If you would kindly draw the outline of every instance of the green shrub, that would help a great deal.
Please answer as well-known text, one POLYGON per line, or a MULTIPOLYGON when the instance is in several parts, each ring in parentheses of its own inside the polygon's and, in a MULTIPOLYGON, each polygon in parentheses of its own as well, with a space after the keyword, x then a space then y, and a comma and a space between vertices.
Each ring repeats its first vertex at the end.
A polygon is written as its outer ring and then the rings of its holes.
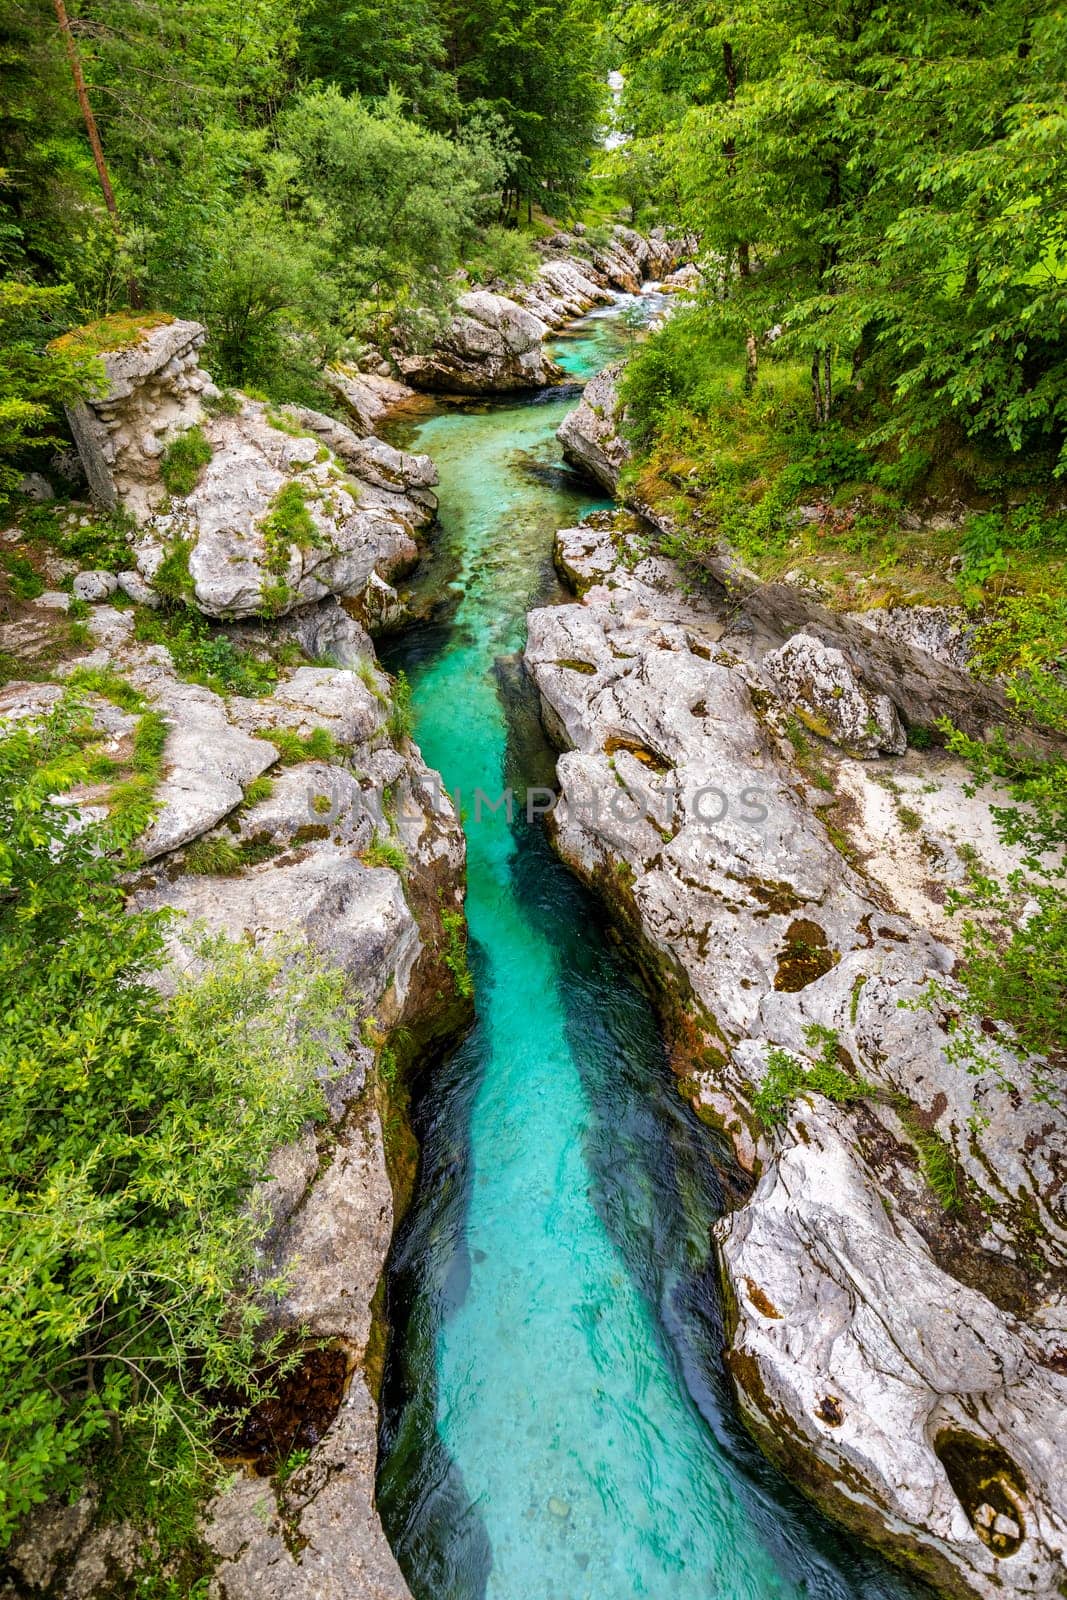
POLYGON ((169 494, 180 497, 189 495, 197 484, 203 469, 212 459, 212 448, 201 427, 195 425, 176 437, 167 446, 160 461, 160 475, 169 494))
POLYGON ((113 668, 78 667, 68 676, 67 683, 73 689, 96 693, 121 709, 134 714, 143 712, 148 707, 144 696, 113 668))
POLYGON ((163 644, 168 648, 179 676, 202 685, 221 695, 234 694, 255 698, 269 694, 277 682, 278 672, 275 665, 234 644, 227 634, 192 609, 161 611, 139 608, 134 623, 135 636, 140 642, 163 644))
POLYGON ((189 558, 195 546, 195 540, 179 538, 167 551, 152 580, 153 587, 163 598, 175 602, 184 602, 193 596, 195 586, 189 569, 189 558))
POLYGON ((400 671, 397 675, 394 688, 392 702, 387 722, 387 730, 394 743, 401 744, 413 737, 414 731, 414 716, 411 686, 404 671, 400 671))
POLYGON ((231 388, 223 388, 216 395, 204 397, 202 403, 205 411, 212 417, 233 416, 240 414, 243 402, 241 395, 231 388))
POLYGON ((14 598, 25 601, 34 599, 44 592, 45 585, 29 561, 18 552, 2 552, 0 556, 0 565, 7 574, 10 589, 14 598))
POLYGON ((274 497, 267 516, 260 525, 265 547, 265 564, 269 571, 278 575, 284 574, 289 566, 291 546, 304 550, 322 545, 322 538, 308 509, 306 487, 295 480, 291 480, 280 488, 274 497))
POLYGON ((468 965, 466 943, 466 922, 461 912, 441 910, 441 921, 445 936, 444 960, 453 978, 457 993, 466 998, 473 994, 473 979, 468 965))
POLYGON ((753 1107, 760 1124, 769 1129, 784 1123, 789 1106, 801 1093, 814 1092, 838 1104, 846 1104, 869 1097, 876 1092, 875 1086, 862 1078, 843 1070, 839 1063, 839 1042, 836 1032, 813 1023, 804 1031, 808 1048, 819 1053, 813 1063, 804 1064, 784 1049, 774 1048, 768 1053, 766 1073, 753 1098, 753 1107))
POLYGON ((83 568, 101 569, 115 572, 125 569, 131 565, 130 534, 135 525, 132 518, 121 509, 102 515, 93 513, 87 524, 61 522, 53 505, 28 506, 19 519, 27 535, 50 544, 63 555, 75 561, 83 568))
POLYGON ((90 355, 47 346, 46 341, 69 321, 67 306, 71 293, 69 286, 44 288, 12 278, 0 283, 0 509, 19 488, 26 451, 44 446, 61 446, 65 441, 60 430, 61 406, 101 390, 105 377, 100 363, 90 355))
POLYGON ((5 1543, 26 1511, 50 1494, 69 1494, 118 1452, 143 1485, 142 1502, 161 1492, 157 1461, 167 1459, 166 1487, 212 1477, 213 1389, 226 1385, 251 1398, 262 1390, 256 1372, 275 1346, 259 1342, 263 1312, 252 1291, 259 1227, 246 1199, 274 1147, 324 1110, 321 1084, 354 1023, 343 1004, 342 979, 304 951, 211 942, 201 948, 199 974, 181 976, 174 997, 165 1000, 150 980, 164 962, 163 912, 127 915, 110 824, 72 831, 61 794, 85 778, 88 728, 76 709, 66 704, 40 724, 18 726, 0 735, 0 986, 5 998, 0 1044, 0 1252, 5 1262, 5 1291, 0 1306, 0 1371, 6 1401, 0 1419, 0 1543, 5 1543))
POLYGON ((492 223, 484 232, 467 262, 467 270, 472 281, 481 284, 500 282, 507 286, 532 283, 541 262, 528 237, 516 230, 492 223))

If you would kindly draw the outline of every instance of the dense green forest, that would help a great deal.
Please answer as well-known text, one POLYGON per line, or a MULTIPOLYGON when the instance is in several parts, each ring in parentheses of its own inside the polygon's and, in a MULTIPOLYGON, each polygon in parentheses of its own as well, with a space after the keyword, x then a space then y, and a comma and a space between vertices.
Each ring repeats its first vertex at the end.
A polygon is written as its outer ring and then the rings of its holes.
MULTIPOLYGON (((416 2, 393 9, 273 0, 251 6, 232 0, 124 0, 70 5, 71 41, 87 86, 114 200, 113 212, 105 202, 51 0, 6 0, 0 19, 0 261, 11 281, 64 287, 63 301, 36 302, 47 319, 89 320, 133 301, 204 318, 212 331, 211 361, 221 376, 276 387, 282 366, 291 391, 311 382, 324 360, 356 334, 417 322, 447 300, 449 276, 462 259, 485 276, 523 263, 504 227, 544 198, 565 209, 578 194, 605 100, 599 27, 571 3, 526 7, 504 0, 472 6, 416 2)), ((32 303, 17 295, 6 307, 7 320, 32 335, 32 303)))
MULTIPOLYGON (((1049 0, 919 0, 907 9, 847 0, 650 0, 396 0, 70 0, 0 0, 0 498, 11 517, 30 516, 17 485, 64 437, 62 404, 93 386, 94 364, 50 343, 68 328, 132 306, 199 318, 209 328, 204 363, 222 382, 325 405, 321 367, 356 346, 431 341, 462 283, 522 278, 536 268, 531 242, 560 222, 620 218, 691 234, 703 285, 632 358, 621 384, 633 457, 623 486, 673 518, 669 551, 696 567, 724 539, 767 579, 801 567, 842 607, 930 601, 964 606, 975 624, 976 669, 1005 679, 1021 730, 984 745, 949 728, 917 730, 1012 785, 1003 830, 1026 851, 1027 873, 1006 886, 979 879, 958 896, 974 1014, 1008 1018, 1025 1044, 1061 1061, 1067 1030, 1067 929, 1060 867, 1042 854, 1067 838, 1067 764, 1021 737, 1024 724, 1067 733, 1067 10, 1049 0), (620 148, 603 150, 610 68, 624 72, 620 148), (94 157, 71 57, 96 121, 104 170, 94 157), (1024 924, 1016 914, 1023 889, 1036 909, 1024 924)), ((164 1005, 152 981, 164 958, 160 918, 124 916, 122 882, 134 827, 67 831, 59 799, 100 763, 74 687, 48 724, 0 740, 0 984, 4 985, 0 1232, 13 1266, 0 1316, 0 1367, 9 1400, 0 1430, 0 1544, 47 1493, 76 1490, 94 1453, 108 1451, 116 1509, 150 1512, 181 1543, 210 1472, 211 1386, 255 1389, 257 1308, 243 1297, 255 1240, 237 1202, 272 1147, 324 1107, 315 1072, 351 1021, 338 986, 292 962, 219 951, 209 979, 164 1005), (290 1040, 290 1081, 273 1078, 276 1032, 290 1040), (24 1196, 40 1189, 47 1199, 25 1226, 24 1196), (41 1015, 60 1019, 41 1046, 41 1015)), ((163 732, 129 685, 87 682, 139 717, 131 816, 158 766, 163 732)))

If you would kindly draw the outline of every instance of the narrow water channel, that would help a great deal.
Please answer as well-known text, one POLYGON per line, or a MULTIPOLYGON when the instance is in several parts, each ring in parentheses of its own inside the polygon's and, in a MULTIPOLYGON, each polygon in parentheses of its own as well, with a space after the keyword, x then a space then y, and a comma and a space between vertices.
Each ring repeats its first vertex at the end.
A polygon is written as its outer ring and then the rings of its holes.
MULTIPOLYGON (((738 1425, 721 1368, 721 1316, 710 1232, 732 1174, 727 1156, 679 1097, 650 1005, 590 900, 552 855, 540 830, 475 807, 474 794, 551 781, 552 760, 515 656, 523 644, 526 609, 553 597, 552 533, 599 502, 561 467, 554 431, 575 397, 443 408, 417 427, 412 441, 440 464, 441 532, 429 582, 449 584, 451 605, 383 650, 388 666, 409 673, 423 754, 462 795, 469 850, 469 919, 479 1022, 467 1041, 424 1080, 413 1112, 423 1160, 415 1200, 394 1244, 388 1286, 392 1341, 386 1370, 378 1493, 383 1522, 417 1600, 799 1600, 895 1600, 916 1592, 814 1515, 755 1451, 738 1425)), ((579 379, 618 352, 629 335, 616 307, 557 343, 556 354, 579 379)))

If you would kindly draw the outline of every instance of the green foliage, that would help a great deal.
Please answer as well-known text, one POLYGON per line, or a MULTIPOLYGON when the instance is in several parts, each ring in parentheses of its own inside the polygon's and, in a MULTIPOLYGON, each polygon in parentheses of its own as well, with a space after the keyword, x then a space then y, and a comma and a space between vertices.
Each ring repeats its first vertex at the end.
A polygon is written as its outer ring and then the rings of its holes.
POLYGON ((407 858, 401 845, 395 839, 378 837, 374 838, 361 857, 365 864, 371 867, 388 867, 401 875, 407 872, 407 858))
POLYGON ((53 505, 27 507, 19 519, 27 537, 39 539, 55 548, 60 554, 78 562, 81 567, 117 572, 129 568, 131 557, 129 536, 134 526, 133 519, 120 510, 105 514, 94 513, 83 527, 80 520, 62 523, 53 505))
POLYGON ((189 567, 189 557, 195 546, 195 540, 179 538, 167 551, 152 580, 154 589, 163 597, 174 602, 185 601, 191 597, 195 588, 189 567))
POLYGON ((46 432, 71 362, 116 347, 172 314, 197 317, 209 327, 206 363, 219 380, 320 407, 330 404, 321 369, 355 338, 387 343, 398 326, 413 344, 429 340, 455 300, 457 268, 470 256, 476 277, 528 275, 532 263, 516 232, 496 232, 501 218, 574 205, 581 193, 604 102, 605 36, 600 10, 580 0, 524 8, 514 0, 406 0, 386 10, 362 0, 258 3, 253 28, 233 0, 84 0, 74 19, 77 44, 120 208, 118 228, 104 206, 58 30, 47 0, 20 0, 0 26, 0 131, 5 167, 0 197, 0 266, 15 284, 47 283, 56 303, 44 307, 55 334, 74 322, 89 322, 93 331, 48 357, 16 383, 18 404, 44 410, 10 412, 11 447, 46 432), (134 279, 152 312, 124 311, 134 279))
POLYGON ((239 847, 231 840, 223 836, 211 836, 198 839, 188 847, 183 858, 183 870, 190 875, 232 875, 240 870, 243 860, 239 847))
POLYGON ((0 551, 0 567, 6 573, 11 594, 18 600, 32 600, 44 592, 44 583, 30 562, 22 555, 16 551, 0 551))
POLYGON ((818 1024, 812 1024, 805 1031, 805 1041, 816 1058, 807 1065, 782 1048, 769 1050, 764 1076, 753 1098, 753 1109, 763 1128, 770 1129, 784 1123, 789 1107, 799 1095, 807 1092, 816 1093, 836 1103, 846 1104, 866 1098, 877 1092, 874 1086, 854 1073, 843 1070, 839 1062, 840 1047, 837 1033, 818 1024))
POLYGON ((212 448, 199 424, 174 437, 167 446, 160 461, 160 473, 168 493, 177 496, 187 496, 195 488, 203 469, 212 458, 212 448))
POLYGON ((237 694, 254 698, 269 694, 277 682, 278 672, 274 662, 261 660, 251 652, 236 645, 224 631, 212 626, 199 612, 183 607, 181 609, 154 611, 142 607, 136 614, 134 629, 138 642, 162 644, 168 648, 179 676, 208 688, 219 694, 237 694))
POLYGON ((279 575, 285 573, 289 567, 291 547, 295 545, 299 550, 307 550, 321 545, 324 541, 307 507, 307 485, 291 479, 276 492, 267 516, 260 525, 265 547, 265 563, 269 571, 279 575))
POLYGON ((466 267, 472 281, 482 284, 500 284, 506 287, 531 282, 536 275, 540 259, 527 237, 515 229, 493 224, 484 231, 474 249, 466 257, 466 267))
POLYGON ((466 943, 466 923, 461 911, 441 910, 441 922, 445 937, 444 960, 452 976, 457 993, 466 999, 473 995, 473 979, 468 965, 466 943))
POLYGON ((387 730, 394 743, 401 744, 413 737, 415 724, 411 685, 402 669, 396 676, 391 706, 387 722, 387 730))
POLYGON ((290 765, 312 760, 328 762, 341 760, 341 749, 334 737, 325 728, 315 728, 309 735, 303 736, 288 728, 265 728, 256 729, 256 735, 271 742, 279 752, 279 758, 282 765, 290 765))
POLYGON ((250 782, 244 789, 244 804, 248 806, 254 806, 271 798, 274 790, 273 780, 262 774, 250 782))
POLYGON ((71 688, 98 694, 119 708, 131 713, 141 713, 148 707, 143 695, 114 669, 110 667, 97 668, 96 667, 78 667, 69 675, 67 682, 71 688))
POLYGON ((46 340, 69 321, 69 287, 41 287, 12 279, 0 282, 0 509, 20 484, 28 451, 64 442, 57 430, 62 407, 99 390, 103 379, 99 362, 49 347, 46 340))
POLYGON ((813 384, 814 418, 824 422, 836 402, 865 414, 870 439, 931 443, 950 430, 1012 450, 1049 447, 1061 453, 1067 433, 1067 240, 1062 225, 1067 166, 1062 158, 1067 70, 1061 15, 1053 0, 994 0, 977 12, 928 0, 910 8, 856 7, 839 0, 815 9, 805 0, 706 6, 693 12, 623 1, 616 22, 626 50, 626 119, 637 135, 634 154, 661 156, 657 199, 680 209, 719 268, 701 309, 709 324, 733 335, 738 367, 744 366, 744 336, 777 326, 780 349, 809 363, 836 350, 845 360, 847 383, 813 384))
POLYGON ((0 991, 4 996, 0 1067, 5 1089, 0 1120, 0 1250, 6 1263, 0 1339, 5 1405, 0 1425, 0 1541, 7 1541, 22 1513, 51 1493, 74 1493, 100 1451, 123 1452, 147 1502, 162 1465, 168 1487, 211 1478, 212 1389, 223 1384, 253 1398, 259 1390, 262 1308, 252 1292, 259 1221, 244 1201, 273 1149, 324 1109, 321 1085, 351 1026, 339 976, 302 950, 206 943, 168 1001, 150 981, 163 962, 163 913, 126 914, 110 823, 72 831, 61 795, 86 777, 90 732, 69 704, 38 725, 20 724, 0 736, 0 991))

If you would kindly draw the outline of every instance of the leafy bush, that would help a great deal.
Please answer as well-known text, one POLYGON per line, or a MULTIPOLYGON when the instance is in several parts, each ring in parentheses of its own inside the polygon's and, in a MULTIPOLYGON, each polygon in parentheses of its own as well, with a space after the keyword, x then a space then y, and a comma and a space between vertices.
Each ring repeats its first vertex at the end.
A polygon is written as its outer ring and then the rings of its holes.
POLYGON ((236 646, 226 633, 211 626, 201 614, 185 607, 170 611, 152 611, 146 608, 138 609, 135 621, 135 636, 140 642, 164 644, 169 650, 179 675, 223 695, 231 693, 256 698, 270 693, 277 681, 278 671, 273 662, 261 660, 251 652, 236 646))
POLYGON ((540 263, 540 258, 527 237, 516 230, 493 224, 486 228, 472 254, 468 257, 467 268, 472 281, 483 284, 498 282, 508 286, 533 282, 540 263))
POLYGON ((100 362, 80 354, 46 347, 46 340, 68 321, 69 288, 41 287, 14 280, 0 281, 0 508, 19 487, 27 450, 66 443, 57 430, 62 406, 100 390, 104 382, 100 362))
POLYGON ((465 918, 459 911, 441 910, 441 922, 445 937, 444 960, 452 976, 458 994, 468 999, 473 993, 474 985, 467 958, 465 918))
POLYGON ((807 1092, 817 1093, 834 1102, 845 1104, 868 1097, 876 1092, 875 1086, 862 1078, 844 1071, 838 1061, 839 1042, 836 1033, 818 1024, 812 1024, 805 1031, 805 1040, 811 1050, 819 1052, 814 1063, 806 1065, 783 1049, 775 1048, 768 1053, 766 1073, 753 1098, 753 1109, 764 1128, 770 1129, 783 1123, 789 1107, 800 1094, 807 1092))
POLYGON ((51 505, 27 507, 20 520, 27 534, 50 544, 63 555, 77 561, 81 567, 120 571, 130 566, 129 535, 134 526, 133 519, 121 509, 105 514, 96 514, 83 526, 80 520, 64 526, 51 505))
POLYGON ((302 551, 322 545, 322 537, 307 507, 307 487, 292 479, 282 486, 275 495, 267 516, 260 525, 264 540, 266 567, 275 574, 284 574, 289 566, 291 546, 295 546, 302 551))
POLYGON ((195 425, 169 442, 160 461, 160 473, 168 493, 177 496, 187 496, 195 488, 203 469, 212 458, 212 448, 200 425, 195 425))
POLYGON ((0 552, 0 565, 6 574, 12 595, 19 600, 32 600, 44 592, 44 584, 30 562, 19 552, 0 552))
POLYGON ((199 947, 200 964, 166 1001, 151 981, 164 962, 164 913, 126 914, 113 832, 106 823, 73 830, 61 794, 85 778, 92 731, 69 703, 38 725, 21 724, 0 735, 0 991, 4 996, 0 1067, 5 1089, 0 1117, 0 1251, 7 1266, 0 1315, 0 1368, 6 1402, 0 1422, 0 1542, 7 1542, 22 1514, 49 1494, 74 1492, 101 1451, 132 1453, 147 1487, 160 1454, 174 1483, 211 1473, 212 1388, 224 1384, 251 1398, 260 1392, 256 1372, 276 1344, 260 1341, 263 1310, 251 1291, 259 1222, 244 1202, 273 1149, 324 1109, 321 1085, 351 1027, 339 976, 303 951, 210 942, 199 947))

